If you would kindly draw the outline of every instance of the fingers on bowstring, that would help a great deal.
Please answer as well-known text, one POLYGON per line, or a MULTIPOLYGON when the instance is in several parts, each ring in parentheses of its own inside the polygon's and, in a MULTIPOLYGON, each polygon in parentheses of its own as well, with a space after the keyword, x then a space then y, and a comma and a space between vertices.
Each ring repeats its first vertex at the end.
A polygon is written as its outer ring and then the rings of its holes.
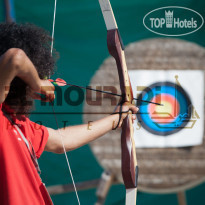
POLYGON ((40 94, 36 93, 31 93, 30 95, 33 99, 38 100, 42 100, 42 98, 40 94))
POLYGON ((40 100, 44 102, 50 102, 54 101, 55 97, 55 94, 52 92, 49 93, 49 92, 45 94, 40 94, 33 91, 29 89, 28 91, 28 95, 33 99, 38 100, 40 100))
POLYGON ((48 93, 50 94, 46 94, 45 96, 46 97, 42 99, 42 101, 49 102, 53 102, 55 98, 55 94, 53 93, 48 93))
POLYGON ((27 88, 27 93, 32 99, 41 100, 41 96, 29 88, 27 88))

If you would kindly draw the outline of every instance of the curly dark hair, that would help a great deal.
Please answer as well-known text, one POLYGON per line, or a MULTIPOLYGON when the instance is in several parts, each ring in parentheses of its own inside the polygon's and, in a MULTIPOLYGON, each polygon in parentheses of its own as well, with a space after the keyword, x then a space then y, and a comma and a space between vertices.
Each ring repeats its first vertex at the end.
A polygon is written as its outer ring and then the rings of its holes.
MULTIPOLYGON (((23 50, 32 62, 37 70, 40 78, 43 79, 53 74, 57 57, 56 51, 52 57, 50 52, 51 46, 51 40, 52 40, 47 31, 32 24, 2 23, 0 23, 0 56, 5 53, 8 49, 13 48, 19 48, 23 50)), ((27 96, 26 91, 27 86, 20 78, 16 77, 12 82, 10 87, 10 91, 5 101, 5 103, 11 106, 15 104, 15 111, 17 112, 26 113, 30 110, 28 104, 27 106, 26 102, 31 99, 27 96)))

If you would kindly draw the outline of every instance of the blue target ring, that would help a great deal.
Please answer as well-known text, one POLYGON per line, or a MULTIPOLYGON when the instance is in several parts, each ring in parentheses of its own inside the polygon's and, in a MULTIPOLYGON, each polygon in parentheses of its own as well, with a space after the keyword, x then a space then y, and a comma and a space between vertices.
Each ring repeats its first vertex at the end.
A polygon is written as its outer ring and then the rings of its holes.
POLYGON ((139 101, 137 102, 137 106, 140 107, 140 112, 136 114, 138 120, 144 129, 153 134, 157 135, 166 136, 178 132, 184 128, 190 120, 192 111, 192 104, 190 99, 188 95, 184 89, 180 86, 176 84, 169 82, 159 82, 153 84, 146 88, 142 91, 138 98, 142 100, 151 101, 161 103, 165 106, 160 106, 139 101))

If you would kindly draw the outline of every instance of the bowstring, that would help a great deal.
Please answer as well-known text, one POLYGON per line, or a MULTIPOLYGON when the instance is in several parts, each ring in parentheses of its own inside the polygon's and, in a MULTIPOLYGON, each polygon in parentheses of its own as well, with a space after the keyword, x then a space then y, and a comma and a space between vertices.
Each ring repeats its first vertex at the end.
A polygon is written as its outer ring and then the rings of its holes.
MULTIPOLYGON (((80 205, 80 202, 76 186, 73 176, 70 164, 68 158, 67 151, 66 153, 65 145, 63 140, 63 136, 60 129, 57 119, 56 113, 55 112, 53 103, 51 103, 54 115, 54 116, 56 123, 59 135, 60 135, 61 139, 61 141, 63 149, 65 156, 69 171, 72 181, 75 192, 77 199, 79 205, 80 205)), ((51 56, 52 56, 54 40, 55 27, 56 11, 57 0, 55 0, 54 8, 53 21, 52 31, 51 48, 51 56)))
POLYGON ((52 57, 53 47, 54 40, 55 26, 55 21, 56 17, 55 19, 56 15, 56 10, 57 0, 55 0, 54 7, 53 21, 52 32, 51 46, 51 55, 52 57))

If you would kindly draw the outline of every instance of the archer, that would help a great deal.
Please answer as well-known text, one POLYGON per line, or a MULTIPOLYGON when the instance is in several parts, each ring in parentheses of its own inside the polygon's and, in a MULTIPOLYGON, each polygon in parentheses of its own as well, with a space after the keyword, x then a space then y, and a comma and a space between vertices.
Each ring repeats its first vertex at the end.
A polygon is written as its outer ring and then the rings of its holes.
MULTIPOLYGON (((44 151, 60 154, 64 151, 61 141, 61 137, 58 130, 43 126, 35 130, 36 124, 29 119, 29 111, 34 108, 25 102, 36 99, 46 101, 52 101, 55 99, 54 86, 50 81, 44 80, 46 76, 53 74, 56 60, 56 58, 51 56, 50 51, 51 37, 42 29, 30 24, 18 24, 14 23, 8 24, 3 24, 0 24, 0 121, 0 200, 2 205, 23 205, 52 204, 52 201, 38 173, 40 170, 37 160, 44 151), (39 94, 45 95, 44 99, 39 94)), ((138 108, 130 104, 125 104, 117 107, 114 114, 93 122, 91 130, 87 129, 87 124, 67 127, 64 129, 60 129, 66 151, 70 151, 78 148, 98 138, 113 129, 113 122, 115 127, 120 127, 129 110, 134 114, 138 111, 138 108)), ((135 115, 131 118, 135 121, 135 115)))

